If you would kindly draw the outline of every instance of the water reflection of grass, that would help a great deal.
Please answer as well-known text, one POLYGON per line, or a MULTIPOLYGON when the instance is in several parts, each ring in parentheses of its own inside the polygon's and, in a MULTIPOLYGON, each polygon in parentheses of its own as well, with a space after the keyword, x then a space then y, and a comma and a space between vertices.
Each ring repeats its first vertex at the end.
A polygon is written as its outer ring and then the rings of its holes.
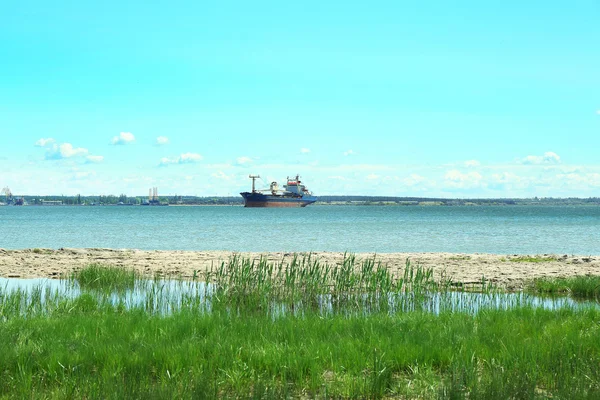
MULTIPOLYGON (((214 292, 206 289, 173 299, 164 280, 134 281, 153 293, 142 303, 126 306, 126 295, 92 291, 69 298, 57 291, 0 292, 0 397, 26 398, 450 398, 600 398, 599 310, 566 308, 552 312, 524 305, 507 310, 486 309, 476 313, 442 311, 439 316, 418 308, 408 312, 390 312, 388 298, 402 294, 411 299, 434 291, 450 292, 449 280, 434 280, 432 272, 409 264, 395 271, 369 260, 359 264, 351 255, 340 265, 322 265, 309 257, 297 257, 288 265, 236 258, 214 268, 206 277, 214 284, 214 292), (317 304, 324 295, 339 309, 359 310, 369 306, 369 312, 323 313, 317 304), (289 312, 273 316, 273 304, 302 305, 302 312, 289 312), (211 312, 206 312, 204 298, 210 298, 211 312), (157 304, 172 312, 156 313, 157 304)), ((444 296, 444 302, 460 301, 454 296, 444 296)))
POLYGON ((561 295, 568 294, 576 298, 589 299, 600 299, 600 276, 575 276, 573 277, 545 278, 537 278, 529 285, 529 290, 540 294, 561 295))
POLYGON ((253 260, 236 257, 213 268, 204 278, 215 286, 215 297, 220 304, 251 309, 265 310, 274 302, 292 305, 300 303, 306 308, 317 308, 325 295, 330 300, 334 308, 351 307, 362 309, 366 306, 377 306, 382 312, 388 308, 390 295, 409 292, 418 297, 432 291, 447 290, 451 283, 449 279, 434 279, 433 270, 413 265, 407 260, 406 265, 393 270, 373 259, 358 262, 353 255, 346 256, 342 263, 334 265, 323 264, 309 255, 295 256, 289 263, 271 263, 264 258, 253 260))

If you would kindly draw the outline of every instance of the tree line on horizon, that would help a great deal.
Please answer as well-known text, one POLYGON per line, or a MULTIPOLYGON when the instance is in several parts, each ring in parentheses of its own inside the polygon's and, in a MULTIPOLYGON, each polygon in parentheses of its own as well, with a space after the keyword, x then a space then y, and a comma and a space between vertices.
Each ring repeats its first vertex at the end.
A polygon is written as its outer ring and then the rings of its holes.
MULTIPOLYGON (((345 204, 354 205, 439 205, 446 206, 469 205, 555 205, 600 204, 600 197, 578 198, 571 197, 567 198, 540 197, 526 198, 483 198, 471 199, 467 198, 461 199, 418 197, 376 196, 344 195, 319 196, 318 204, 341 205, 345 204)), ((122 193, 121 195, 73 196, 56 195, 40 196, 32 195, 22 196, 29 205, 41 205, 45 202, 60 202, 65 205, 142 205, 148 203, 148 196, 128 196, 122 193)), ((158 202, 162 204, 179 205, 243 205, 243 200, 241 196, 193 196, 171 195, 169 196, 159 196, 158 202)))

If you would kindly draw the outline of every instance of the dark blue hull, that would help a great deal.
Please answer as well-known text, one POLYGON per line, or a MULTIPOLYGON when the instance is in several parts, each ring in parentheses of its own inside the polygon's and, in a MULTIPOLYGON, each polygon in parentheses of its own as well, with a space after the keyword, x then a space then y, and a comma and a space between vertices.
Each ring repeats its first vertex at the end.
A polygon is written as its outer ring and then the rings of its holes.
POLYGON ((257 192, 252 193, 250 192, 242 192, 241 195, 244 199, 245 203, 245 207, 304 207, 315 202, 318 199, 314 196, 298 196, 276 195, 270 195, 257 192))

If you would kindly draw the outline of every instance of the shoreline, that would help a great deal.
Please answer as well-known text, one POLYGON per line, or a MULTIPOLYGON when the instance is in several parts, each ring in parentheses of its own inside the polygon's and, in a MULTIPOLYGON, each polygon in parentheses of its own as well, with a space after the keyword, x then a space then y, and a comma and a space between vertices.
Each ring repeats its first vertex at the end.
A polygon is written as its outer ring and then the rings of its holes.
MULTIPOLYGON (((268 261, 287 264, 296 255, 300 257, 310 254, 311 258, 325 264, 341 264, 345 253, 335 252, 243 252, 221 251, 196 251, 76 248, 62 248, 57 250, 49 249, 28 249, 12 250, 0 249, 0 278, 56 278, 93 263, 132 268, 147 276, 158 274, 167 277, 191 278, 196 274, 201 276, 210 270, 211 265, 218 266, 234 255, 254 259, 266 257, 268 261)), ((358 261, 373 258, 394 271, 402 272, 408 258, 412 265, 433 269, 435 279, 439 279, 443 276, 452 278, 454 282, 465 284, 473 284, 481 282, 483 276, 487 281, 510 290, 520 290, 530 280, 541 277, 565 277, 579 275, 600 275, 600 256, 559 255, 555 254, 533 255, 513 254, 507 255, 475 253, 347 253, 355 256, 358 261)))

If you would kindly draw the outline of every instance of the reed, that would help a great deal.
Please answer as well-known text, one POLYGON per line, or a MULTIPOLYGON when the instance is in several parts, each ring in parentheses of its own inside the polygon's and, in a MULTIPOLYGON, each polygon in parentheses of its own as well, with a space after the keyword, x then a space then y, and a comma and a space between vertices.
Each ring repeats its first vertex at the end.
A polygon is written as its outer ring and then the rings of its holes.
POLYGON ((595 276, 588 275, 584 276, 581 276, 553 278, 538 278, 532 281, 527 289, 535 293, 553 295, 563 295, 567 294, 579 299, 600 299, 600 276, 595 276))
POLYGON ((136 281, 140 275, 133 269, 105 265, 97 264, 91 264, 71 274, 70 279, 75 282, 83 289, 107 290, 108 291, 133 289, 136 281))
POLYGON ((375 306, 386 308, 390 297, 402 293, 421 295, 428 292, 450 288, 450 280, 435 281, 432 270, 412 265, 408 259, 404 267, 392 270, 374 259, 369 259, 358 262, 354 255, 345 255, 342 263, 333 265, 323 264, 308 254, 300 256, 295 255, 289 263, 270 263, 262 257, 258 260, 244 259, 237 256, 212 268, 204 278, 215 286, 215 297, 219 303, 241 307, 251 306, 256 309, 265 309, 275 301, 292 307, 300 303, 305 307, 320 308, 325 299, 335 307, 349 307, 353 305, 359 308, 375 306))
POLYGON ((295 257, 287 264, 235 257, 213 268, 207 275, 208 282, 163 280, 159 277, 147 280, 135 276, 132 290, 117 290, 119 278, 110 278, 100 288, 115 288, 111 291, 67 284, 61 289, 36 288, 9 292, 0 288, 0 398, 389 398, 495 399, 514 398, 600 398, 600 311, 597 307, 577 308, 567 305, 554 311, 536 307, 527 294, 507 297, 483 281, 479 293, 455 292, 452 283, 408 262, 394 271, 372 259, 359 262, 350 254, 338 265, 323 265, 308 254, 295 257))

